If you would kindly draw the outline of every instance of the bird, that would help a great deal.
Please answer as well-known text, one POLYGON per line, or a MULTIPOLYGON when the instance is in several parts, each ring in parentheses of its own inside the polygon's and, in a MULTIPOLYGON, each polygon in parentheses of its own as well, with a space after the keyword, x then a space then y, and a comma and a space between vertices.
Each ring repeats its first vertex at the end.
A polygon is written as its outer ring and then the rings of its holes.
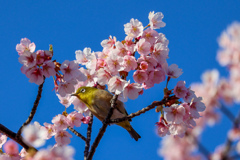
MULTIPOLYGON (((83 86, 77 89, 77 91, 71 96, 75 96, 84 103, 85 103, 88 108, 94 116, 95 116, 101 121, 103 121, 106 117, 107 116, 111 106, 110 102, 113 96, 112 94, 105 90, 92 87, 83 86)), ((117 99, 116 104, 112 114, 111 119, 122 118, 127 116, 128 114, 125 108, 124 107, 124 103, 117 99)), ((141 136, 134 130, 129 121, 130 120, 127 120, 122 122, 116 123, 116 124, 122 127, 128 131, 132 138, 134 138, 137 142, 141 136)))

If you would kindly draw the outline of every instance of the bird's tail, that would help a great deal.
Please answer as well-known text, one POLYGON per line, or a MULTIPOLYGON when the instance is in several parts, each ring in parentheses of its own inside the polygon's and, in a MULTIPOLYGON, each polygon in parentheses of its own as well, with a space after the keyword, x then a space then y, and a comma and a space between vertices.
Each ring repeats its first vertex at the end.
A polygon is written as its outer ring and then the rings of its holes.
POLYGON ((134 138, 137 142, 140 137, 141 139, 141 136, 131 127, 132 128, 128 129, 127 130, 131 136, 133 138, 134 138))

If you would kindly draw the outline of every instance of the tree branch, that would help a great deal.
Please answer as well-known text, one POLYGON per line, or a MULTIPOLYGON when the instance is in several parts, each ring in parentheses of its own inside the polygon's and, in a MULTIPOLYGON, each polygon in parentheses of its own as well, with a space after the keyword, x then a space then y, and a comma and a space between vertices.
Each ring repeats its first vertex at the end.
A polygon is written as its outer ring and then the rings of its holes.
POLYGON ((88 124, 87 133, 87 138, 85 142, 84 158, 84 160, 86 160, 89 152, 91 137, 92 127, 93 119, 93 115, 91 112, 90 115, 91 118, 88 124))
POLYGON ((91 147, 91 149, 87 158, 87 160, 92 160, 93 156, 98 145, 105 132, 110 120, 110 116, 111 117, 113 113, 113 109, 115 108, 117 99, 118 97, 119 96, 115 94, 112 99, 111 102, 111 106, 110 108, 107 116, 103 122, 103 126, 101 128, 94 142, 91 147))
MULTIPOLYGON (((222 156, 222 160, 228 160, 229 158, 229 153, 231 149, 233 143, 232 140, 231 141, 228 137, 227 140, 225 144, 225 150, 223 152, 222 156)), ((238 128, 238 127, 240 123, 240 111, 234 121, 233 126, 233 128, 238 128)))
POLYGON ((2 133, 16 142, 22 146, 26 151, 31 148, 35 150, 36 151, 38 150, 33 147, 29 145, 24 142, 22 137, 21 136, 17 137, 16 134, 17 133, 15 133, 4 126, 5 125, 0 124, 0 132, 2 133))
POLYGON ((42 91, 43 85, 45 81, 45 76, 43 82, 40 86, 39 84, 38 93, 32 109, 30 114, 28 118, 19 129, 16 135, 18 138, 21 134, 22 130, 23 127, 29 124, 32 120, 36 112, 39 102, 41 98, 42 91))
POLYGON ((220 110, 234 123, 235 123, 235 117, 225 106, 221 103, 219 106, 220 110))
POLYGON ((73 132, 76 136, 80 137, 82 140, 87 141, 87 138, 86 138, 81 134, 74 129, 72 127, 68 126, 68 129, 73 132))
POLYGON ((136 116, 138 116, 154 108, 156 107, 154 106, 159 106, 165 104, 171 97, 167 98, 164 98, 160 101, 155 101, 150 105, 134 113, 132 113, 129 115, 125 117, 121 118, 114 119, 110 120, 110 123, 117 123, 132 119, 133 118, 136 116))

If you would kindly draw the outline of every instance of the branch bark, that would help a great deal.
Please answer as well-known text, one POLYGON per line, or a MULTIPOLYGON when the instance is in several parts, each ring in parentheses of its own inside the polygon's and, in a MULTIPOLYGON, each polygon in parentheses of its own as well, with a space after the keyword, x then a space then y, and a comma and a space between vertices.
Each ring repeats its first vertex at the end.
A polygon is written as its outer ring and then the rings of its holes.
POLYGON ((22 137, 21 136, 17 137, 16 134, 15 132, 14 134, 14 132, 10 130, 6 127, 4 125, 0 124, 0 132, 2 133, 16 142, 22 146, 26 151, 31 148, 35 150, 36 151, 38 150, 33 147, 29 145, 24 142, 22 137))
POLYGON ((68 126, 68 129, 72 132, 77 136, 81 138, 82 140, 87 141, 87 138, 86 138, 81 134, 74 129, 72 127, 68 126))
POLYGON ((37 97, 36 98, 32 109, 30 114, 28 118, 19 129, 16 135, 17 137, 21 137, 20 136, 22 132, 22 128, 27 125, 31 122, 36 112, 39 102, 41 98, 42 91, 43 85, 45 81, 45 76, 43 82, 41 85, 39 85, 37 97))
POLYGON ((91 115, 90 116, 91 118, 88 124, 87 133, 87 138, 85 142, 84 158, 84 160, 86 160, 89 153, 90 144, 91 138, 92 127, 93 119, 93 115, 94 114, 90 113, 91 115))
POLYGON ((115 94, 112 99, 111 102, 111 106, 107 116, 103 122, 103 125, 100 130, 94 142, 91 147, 91 149, 87 158, 87 160, 92 160, 92 159, 97 147, 105 132, 110 120, 110 116, 111 117, 113 113, 113 109, 115 108, 117 99, 118 97, 119 96, 115 94))

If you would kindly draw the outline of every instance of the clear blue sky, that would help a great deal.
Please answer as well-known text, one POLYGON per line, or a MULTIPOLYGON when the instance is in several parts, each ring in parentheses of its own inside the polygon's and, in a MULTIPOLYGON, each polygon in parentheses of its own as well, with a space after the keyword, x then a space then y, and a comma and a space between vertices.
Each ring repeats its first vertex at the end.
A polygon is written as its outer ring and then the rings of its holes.
MULTIPOLYGON (((222 75, 226 75, 226 69, 220 67, 216 61, 216 52, 218 49, 217 39, 225 28, 235 20, 240 21, 240 1, 230 0, 201 0, 203 1, 171 0, 165 1, 155 0, 109 1, 111 0, 99 1, 82 0, 62 1, 51 1, 43 0, 39 1, 25 0, 23 1, 0 1, 0 36, 1 58, 0 69, 1 77, 0 82, 1 86, 0 99, 1 108, 0 117, 0 122, 12 130, 16 132, 28 116, 36 96, 38 86, 35 84, 29 84, 27 77, 20 72, 21 65, 18 61, 18 55, 15 49, 16 44, 19 43, 20 39, 26 37, 35 43, 38 49, 48 49, 49 44, 53 44, 54 54, 53 58, 62 63, 65 60, 74 60, 75 56, 75 50, 82 50, 86 47, 90 47, 94 51, 101 51, 101 47, 100 43, 103 39, 107 39, 109 35, 116 36, 118 41, 124 39, 125 35, 123 25, 129 22, 131 18, 139 19, 144 25, 148 25, 148 14, 150 11, 161 12, 165 15, 163 21, 167 23, 165 28, 158 30, 166 35, 169 40, 169 64, 176 63, 183 69, 183 74, 178 80, 185 80, 187 85, 200 80, 200 75, 205 69, 219 68, 222 75)), ((108 127, 106 132, 96 151, 94 159, 114 160, 129 159, 136 159, 140 160, 153 159, 161 159, 157 154, 161 138, 155 134, 155 122, 157 122, 159 115, 152 110, 142 116, 133 119, 132 125, 142 138, 136 143, 125 130, 117 126, 108 127)), ((64 108, 58 101, 58 99, 53 90, 53 80, 47 79, 43 89, 43 94, 34 121, 45 122, 51 122, 52 117, 62 112, 64 108)), ((225 130, 231 126, 230 122, 223 116, 223 123, 215 128, 210 128, 202 137, 203 143, 210 151, 214 151, 214 146, 225 142, 226 135, 225 130)), ((163 83, 145 92, 141 97, 134 101, 128 101, 126 104, 128 112, 131 113, 149 105, 153 100, 162 100, 163 83)), ((75 159, 82 159, 85 144, 80 138, 73 138, 71 145, 77 148, 75 159)), ((94 119, 93 130, 93 138, 95 137, 101 124, 99 120, 94 119)), ((77 130, 83 134, 86 134, 86 127, 82 127, 77 130)), ((175 85, 177 81, 170 82, 170 87, 175 85)), ((54 139, 47 144, 54 145, 54 139)))

